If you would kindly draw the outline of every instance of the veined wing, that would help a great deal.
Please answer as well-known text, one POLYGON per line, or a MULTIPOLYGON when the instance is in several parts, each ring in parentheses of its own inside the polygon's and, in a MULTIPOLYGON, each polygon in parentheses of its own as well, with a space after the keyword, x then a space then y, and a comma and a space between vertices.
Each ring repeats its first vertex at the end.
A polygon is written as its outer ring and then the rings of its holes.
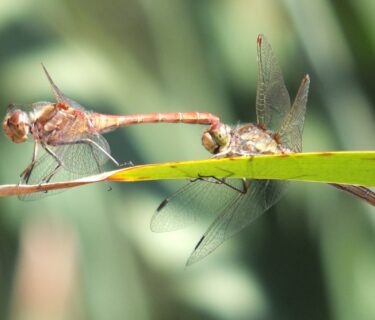
POLYGON ((298 92, 296 96, 293 104, 290 110, 285 118, 279 131, 280 139, 281 144, 296 152, 302 152, 302 137, 304 125, 306 108, 310 79, 307 74, 303 79, 299 88, 298 92))
MULTIPOLYGON (((174 231, 185 227, 197 221, 201 221, 205 218, 215 217, 221 209, 236 196, 239 192, 225 186, 217 180, 208 178, 207 179, 197 180, 188 183, 162 202, 157 209, 152 218, 150 226, 153 232, 163 232, 174 231)), ((237 188, 241 188, 241 180, 230 181, 230 184, 237 188)))
POLYGON ((105 164, 109 160, 110 148, 105 138, 100 135, 92 134, 82 134, 74 139, 67 141, 61 141, 61 145, 51 147, 51 148, 62 162, 65 169, 74 173, 84 175, 88 175, 101 172, 101 166, 105 164))
POLYGON ((85 110, 80 104, 73 100, 65 96, 65 95, 57 86, 52 79, 44 65, 42 64, 43 69, 46 75, 52 89, 52 92, 57 102, 61 102, 64 103, 73 108, 76 109, 83 111, 85 110))
MULTIPOLYGON (((108 155, 110 154, 109 146, 105 139, 100 135, 90 134, 81 134, 74 138, 77 140, 61 140, 59 145, 46 145, 49 151, 44 150, 39 146, 39 153, 35 164, 28 178, 21 177, 21 184, 39 184, 47 182, 58 182, 72 180, 88 175, 100 173, 102 165, 109 159, 108 155), (62 165, 58 166, 60 160, 62 165)), ((22 200, 34 200, 63 191, 64 190, 57 190, 48 192, 41 192, 18 196, 22 200)))
POLYGON ((88 116, 86 112, 72 108, 60 108, 56 105, 56 112, 53 117, 45 125, 51 133, 46 136, 46 147, 51 149, 61 161, 66 169, 72 172, 85 175, 99 172, 100 168, 110 157, 110 148, 105 138, 94 129, 88 116))
MULTIPOLYGON (((62 166, 58 167, 58 162, 53 156, 44 150, 42 155, 38 157, 29 177, 27 180, 22 176, 20 184, 26 184, 30 185, 35 184, 58 182, 67 181, 76 179, 93 174, 97 174, 101 172, 101 166, 109 159, 104 153, 94 145, 83 143, 75 143, 59 146, 48 146, 49 150, 54 153, 57 158, 61 160, 62 166)), ((65 190, 53 190, 55 191, 40 192, 24 195, 20 195, 18 199, 26 201, 38 199, 64 191, 65 190)), ((105 148, 109 153, 109 146, 102 136, 89 135, 88 139, 105 148)), ((81 139, 86 138, 81 135, 81 139)))
POLYGON ((258 125, 277 132, 280 128, 283 120, 287 114, 291 106, 289 94, 285 85, 282 74, 281 69, 269 43, 264 35, 259 35, 257 41, 257 53, 258 71, 257 88, 256 105, 257 121, 258 125))
POLYGON ((212 252, 226 240, 240 231, 248 225, 272 206, 283 196, 286 182, 274 180, 251 180, 246 194, 239 193, 229 202, 224 206, 219 215, 202 237, 188 260, 186 265, 190 265, 202 259, 212 252))
MULTIPOLYGON (((46 152, 42 151, 43 153, 37 161, 34 166, 31 172, 29 179, 26 181, 25 177, 21 177, 20 185, 21 184, 36 185, 41 184, 46 177, 56 168, 57 164, 56 160, 52 156, 46 152)), ((48 182, 57 182, 73 180, 78 178, 82 176, 65 169, 64 167, 60 167, 56 172, 51 178, 48 182)), ((46 192, 39 192, 28 194, 23 195, 19 195, 18 198, 23 201, 37 200, 47 196, 54 195, 61 192, 66 191, 63 189, 59 189, 46 192)))

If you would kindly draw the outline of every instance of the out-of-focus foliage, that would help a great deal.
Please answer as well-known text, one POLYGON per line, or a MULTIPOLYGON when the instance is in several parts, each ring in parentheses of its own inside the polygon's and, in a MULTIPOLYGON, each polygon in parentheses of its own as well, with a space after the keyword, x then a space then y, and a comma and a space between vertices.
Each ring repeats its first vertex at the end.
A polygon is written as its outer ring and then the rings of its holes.
MULTIPOLYGON (((1 199, 0 274, 0 313, 2 318, 73 319, 375 319, 375 256, 374 209, 345 194, 325 186, 305 183, 294 183, 287 196, 276 207, 200 263, 185 270, 184 262, 207 225, 199 225, 184 231, 167 234, 152 234, 149 228, 150 217, 160 201, 176 188, 175 182, 129 184, 111 184, 112 191, 105 185, 86 186, 37 202, 23 203, 14 198, 1 199)), ((351 150, 374 150, 374 56, 375 52, 374 3, 370 1, 303 1, 283 0, 235 1, 131 0, 99 1, 95 0, 21 1, 1 0, 0 5, 0 104, 4 114, 8 102, 23 103, 53 99, 39 63, 44 62, 60 89, 90 110, 116 114, 174 111, 207 111, 220 115, 224 122, 235 123, 255 120, 256 37, 259 32, 266 34, 282 67, 287 86, 293 96, 303 75, 308 72, 312 78, 304 136, 304 151, 351 150)), ((208 158, 199 141, 202 127, 159 124, 130 127, 107 135, 114 156, 122 162, 132 160, 135 164, 208 158)), ((19 174, 31 159, 32 144, 14 145, 1 134, 0 141, 1 155, 0 184, 16 183, 19 174)))

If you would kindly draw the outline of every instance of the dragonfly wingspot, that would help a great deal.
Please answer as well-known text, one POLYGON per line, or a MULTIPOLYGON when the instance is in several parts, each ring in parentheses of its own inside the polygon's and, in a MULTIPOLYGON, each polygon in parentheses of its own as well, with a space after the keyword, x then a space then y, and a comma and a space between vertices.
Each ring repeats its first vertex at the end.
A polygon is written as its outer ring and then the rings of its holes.
POLYGON ((202 236, 201 238, 196 245, 194 249, 194 251, 197 250, 200 245, 205 238, 205 236, 202 236))
POLYGON ((160 204, 156 210, 156 212, 160 212, 169 202, 168 199, 164 199, 160 204))

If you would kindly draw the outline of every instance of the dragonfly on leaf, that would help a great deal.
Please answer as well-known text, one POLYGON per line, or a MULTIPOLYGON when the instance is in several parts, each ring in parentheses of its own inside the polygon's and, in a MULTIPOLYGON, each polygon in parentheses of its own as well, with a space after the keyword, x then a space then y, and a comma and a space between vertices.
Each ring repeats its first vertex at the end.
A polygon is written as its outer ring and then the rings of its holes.
MULTIPOLYGON (((201 238, 187 261, 187 266, 204 258, 224 242, 247 226, 281 199, 286 189, 287 181, 277 180, 233 179, 220 179, 213 177, 202 177, 187 184, 160 204, 151 220, 151 229, 156 232, 161 232, 177 230, 204 216, 216 217, 210 226, 201 238)), ((257 37, 257 58, 258 68, 256 106, 257 124, 248 123, 234 127, 218 122, 205 131, 202 137, 202 145, 216 158, 243 156, 252 156, 268 154, 288 154, 302 152, 302 137, 310 79, 308 75, 304 76, 292 105, 284 82, 281 70, 268 41, 262 34, 257 37)), ((375 206, 375 194, 366 187, 331 184, 339 189, 349 192, 363 199, 375 206)))
MULTIPOLYGON (((56 102, 37 102, 28 107, 9 105, 3 124, 3 129, 7 136, 15 143, 21 143, 33 138, 34 148, 31 162, 20 175, 20 184, 38 184, 61 181, 65 181, 101 172, 102 167, 108 160, 116 166, 120 166, 118 162, 111 154, 109 145, 102 134, 129 125, 147 123, 180 123, 213 125, 219 122, 219 118, 207 112, 181 112, 159 113, 128 115, 122 116, 102 114, 88 111, 75 101, 65 96, 61 90, 55 84, 44 66, 42 67, 51 86, 56 102), (44 150, 44 154, 40 156, 40 149, 44 150)), ((40 192, 18 196, 22 200, 33 200, 58 191, 40 192)))

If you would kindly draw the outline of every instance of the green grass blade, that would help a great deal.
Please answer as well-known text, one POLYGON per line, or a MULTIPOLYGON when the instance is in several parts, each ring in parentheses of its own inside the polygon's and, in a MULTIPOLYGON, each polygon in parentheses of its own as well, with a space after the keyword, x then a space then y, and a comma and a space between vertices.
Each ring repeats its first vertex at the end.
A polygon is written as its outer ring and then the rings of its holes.
POLYGON ((173 162, 145 165, 125 168, 75 180, 37 185, 0 185, 0 197, 14 195, 76 187, 82 185, 100 182, 107 180, 122 182, 129 182, 153 180, 178 179, 190 179, 199 177, 236 178, 273 179, 282 179, 300 181, 333 183, 359 185, 371 187, 375 187, 375 151, 365 151, 361 152, 340 152, 304 153, 285 155, 271 155, 217 159, 181 162, 173 162))
POLYGON ((375 186, 375 151, 362 151, 360 152, 336 152, 304 153, 285 155, 267 155, 248 157, 243 157, 182 162, 174 162, 141 166, 119 170, 116 171, 108 177, 108 180, 117 181, 137 181, 171 179, 184 179, 195 178, 201 176, 214 176, 220 178, 240 178, 242 177, 260 179, 282 179, 315 182, 325 182, 345 184, 351 184, 367 186, 375 186))

